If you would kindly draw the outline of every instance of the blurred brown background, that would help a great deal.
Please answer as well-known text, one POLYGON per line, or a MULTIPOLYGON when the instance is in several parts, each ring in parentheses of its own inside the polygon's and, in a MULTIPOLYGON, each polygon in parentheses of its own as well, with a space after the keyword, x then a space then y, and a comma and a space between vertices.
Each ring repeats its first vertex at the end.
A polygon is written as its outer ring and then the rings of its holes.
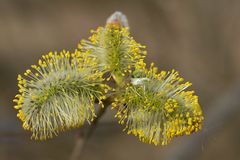
POLYGON ((116 10, 123 11, 128 17, 132 35, 139 42, 148 46, 148 64, 152 61, 161 69, 168 70, 174 68, 187 80, 193 83, 193 88, 199 96, 202 107, 206 117, 204 129, 199 133, 186 137, 178 137, 169 145, 165 147, 157 147, 139 142, 136 137, 127 135, 112 117, 115 111, 110 111, 106 114, 84 149, 82 159, 87 160, 103 159, 128 160, 133 159, 144 160, 148 159, 155 160, 159 159, 174 160, 186 160, 190 159, 209 160, 215 159, 222 160, 228 159, 235 160, 240 160, 240 116, 240 62, 240 0, 89 0, 85 1, 59 0, 0 0, 0 134, 0 160, 68 160, 74 146, 76 130, 64 133, 55 139, 44 142, 30 141, 30 135, 21 129, 21 123, 16 117, 16 112, 13 108, 12 100, 17 91, 16 78, 18 73, 22 73, 32 64, 36 63, 42 54, 50 51, 66 49, 73 51, 80 39, 89 37, 89 30, 105 24, 106 18, 116 10))

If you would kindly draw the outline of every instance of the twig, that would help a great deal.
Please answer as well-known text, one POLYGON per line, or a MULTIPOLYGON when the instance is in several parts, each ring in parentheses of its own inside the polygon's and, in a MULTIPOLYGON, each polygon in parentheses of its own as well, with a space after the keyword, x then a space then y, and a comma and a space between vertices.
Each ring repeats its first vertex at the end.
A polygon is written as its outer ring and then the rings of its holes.
POLYGON ((90 137, 93 133, 96 128, 97 125, 99 121, 104 114, 106 110, 111 103, 111 98, 107 98, 103 103, 105 107, 100 109, 97 114, 97 116, 93 121, 91 125, 87 128, 85 132, 83 131, 85 130, 80 130, 79 134, 78 134, 74 148, 70 158, 70 160, 79 160, 82 154, 83 149, 84 149, 87 142, 90 137))
MULTIPOLYGON (((81 130, 77 138, 75 146, 71 155, 70 160, 77 160, 80 158, 85 145, 89 138, 91 136, 97 125, 99 120, 105 112, 108 107, 111 103, 112 97, 108 97, 103 103, 105 107, 100 109, 98 113, 97 112, 97 117, 93 120, 92 124, 88 127, 85 133, 83 132, 85 131, 81 130)), ((124 27, 129 27, 127 18, 123 13, 116 11, 107 19, 106 23, 109 24, 113 23, 114 24, 119 24, 124 27)), ((115 79, 113 79, 113 84, 114 84, 118 81, 115 79)))

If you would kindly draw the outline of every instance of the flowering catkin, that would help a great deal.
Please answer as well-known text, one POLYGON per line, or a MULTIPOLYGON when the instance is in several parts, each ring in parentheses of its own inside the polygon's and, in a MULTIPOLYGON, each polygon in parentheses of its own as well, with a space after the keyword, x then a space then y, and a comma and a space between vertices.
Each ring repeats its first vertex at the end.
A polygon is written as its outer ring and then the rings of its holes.
POLYGON ((37 65, 32 65, 32 70, 28 69, 24 74, 24 76, 19 75, 18 78, 19 94, 16 95, 16 99, 13 101, 18 104, 14 107, 19 110, 18 116, 23 122, 23 128, 32 132, 32 138, 43 140, 52 137, 62 131, 74 127, 82 126, 85 121, 91 122, 95 115, 94 103, 96 99, 100 102, 105 98, 105 92, 110 88, 106 85, 102 84, 103 78, 102 79, 103 73, 99 70, 95 59, 89 57, 87 53, 80 53, 78 50, 73 53, 64 51, 59 54, 55 52, 42 56, 37 65))
POLYGON ((191 85, 189 82, 183 83, 183 78, 179 77, 177 72, 173 70, 170 72, 162 71, 157 74, 157 68, 152 65, 148 71, 145 67, 145 62, 141 61, 136 64, 135 76, 138 78, 132 78, 132 83, 127 86, 125 92, 113 101, 113 106, 118 108, 118 111, 116 115, 119 119, 119 123, 126 125, 125 129, 128 134, 133 134, 139 137, 142 142, 165 145, 169 143, 173 137, 179 136, 184 134, 188 135, 201 129, 203 117, 201 109, 198 102, 198 98, 193 91, 183 91, 191 85))
POLYGON ((131 73, 132 69, 136 62, 145 57, 146 51, 143 50, 145 47, 136 42, 130 35, 128 27, 123 27, 119 24, 115 23, 113 24, 108 24, 104 27, 99 27, 96 31, 92 31, 93 35, 87 40, 82 40, 79 45, 79 49, 85 51, 89 52, 92 56, 97 58, 99 63, 103 66, 106 71, 110 72, 111 75, 120 86, 123 81, 125 77, 131 73))

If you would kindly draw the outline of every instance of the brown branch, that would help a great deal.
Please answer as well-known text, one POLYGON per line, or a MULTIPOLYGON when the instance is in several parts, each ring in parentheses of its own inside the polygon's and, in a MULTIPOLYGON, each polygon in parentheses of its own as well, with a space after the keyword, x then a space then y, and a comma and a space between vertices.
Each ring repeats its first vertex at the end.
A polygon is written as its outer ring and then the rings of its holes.
POLYGON ((86 144, 88 140, 91 136, 96 128, 99 121, 104 114, 106 110, 111 103, 111 98, 107 98, 103 103, 105 107, 100 109, 98 112, 96 117, 88 128, 87 128, 84 133, 84 130, 80 130, 78 134, 74 148, 71 155, 70 160, 79 160, 82 154, 83 150, 84 149, 86 144))
MULTIPOLYGON (((100 109, 97 114, 96 118, 93 121, 91 125, 87 128, 85 132, 83 131, 85 130, 80 130, 76 140, 75 146, 71 155, 70 160, 76 160, 80 159, 83 150, 90 136, 91 136, 95 129, 99 121, 105 112, 108 107, 112 102, 112 97, 108 97, 103 103, 105 107, 100 109)), ((129 27, 128 25, 128 21, 126 16, 120 12, 116 11, 118 12, 115 12, 108 18, 106 23, 109 24, 113 23, 114 24, 118 24, 124 27, 129 27)), ((112 79, 112 85, 120 85, 118 84, 117 83, 117 79, 112 79)))

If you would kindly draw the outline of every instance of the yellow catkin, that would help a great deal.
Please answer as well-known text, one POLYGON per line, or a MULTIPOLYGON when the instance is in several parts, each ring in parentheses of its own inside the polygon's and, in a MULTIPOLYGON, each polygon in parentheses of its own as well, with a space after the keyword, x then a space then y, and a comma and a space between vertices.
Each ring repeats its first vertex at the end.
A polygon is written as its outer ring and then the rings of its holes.
POLYGON ((44 140, 52 137, 56 135, 61 131, 83 125, 84 121, 91 121, 95 115, 94 103, 97 99, 103 108, 102 100, 107 98, 105 94, 111 89, 107 84, 98 85, 104 81, 102 70, 98 70, 98 64, 95 58, 93 58, 87 53, 81 53, 76 49, 72 54, 68 51, 63 51, 59 53, 55 52, 50 52, 49 54, 45 55, 38 61, 38 65, 32 65, 31 68, 25 71, 24 76, 18 75, 17 80, 18 80, 19 94, 16 95, 13 102, 17 104, 13 107, 18 110, 17 116, 23 123, 23 128, 32 132, 32 139, 44 140))
POLYGON ((86 40, 81 41, 78 47, 79 49, 89 53, 93 56, 97 58, 99 63, 102 65, 104 70, 110 72, 110 77, 107 78, 109 81, 111 77, 120 85, 123 81, 124 77, 128 77, 131 72, 132 74, 132 69, 136 62, 144 58, 147 52, 142 50, 146 47, 136 42, 130 35, 128 27, 122 27, 117 24, 107 24, 107 25, 104 27, 100 27, 95 31, 92 30, 93 35, 86 40))
POLYGON ((183 91, 192 84, 188 82, 183 83, 183 80, 175 70, 169 71, 171 72, 161 71, 159 74, 153 64, 150 65, 150 69, 146 69, 146 65, 143 61, 139 61, 135 67, 135 74, 138 76, 143 76, 147 81, 140 81, 142 77, 138 77, 140 82, 127 87, 124 94, 118 98, 123 100, 113 102, 113 107, 118 107, 117 118, 118 116, 120 124, 125 124, 126 128, 128 134, 132 134, 139 137, 139 140, 148 143, 165 145, 169 143, 174 137, 191 134, 191 133, 199 131, 202 127, 203 116, 202 113, 201 108, 198 102, 198 98, 193 91, 183 91))

